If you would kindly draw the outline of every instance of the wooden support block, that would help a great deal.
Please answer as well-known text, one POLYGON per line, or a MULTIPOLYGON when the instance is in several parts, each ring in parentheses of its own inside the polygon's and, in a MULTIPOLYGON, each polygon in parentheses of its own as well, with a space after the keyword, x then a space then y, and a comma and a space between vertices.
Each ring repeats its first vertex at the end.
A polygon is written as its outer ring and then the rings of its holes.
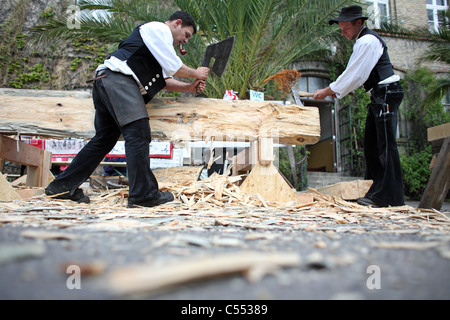
POLYGON ((258 152, 259 158, 259 163, 263 164, 264 165, 269 165, 274 161, 273 148, 273 139, 269 137, 264 139, 264 137, 259 139, 258 147, 259 153, 258 152))
POLYGON ((258 145, 257 141, 251 142, 249 147, 245 149, 233 157, 233 161, 232 174, 237 175, 242 172, 251 170, 258 162, 258 145))
POLYGON ((437 158, 426 188, 419 204, 419 208, 424 208, 428 209, 433 208, 437 210, 440 210, 447 194, 449 190, 450 184, 450 137, 446 137, 437 158))
POLYGON ((269 137, 260 137, 257 142, 253 142, 248 153, 257 156, 257 161, 256 166, 253 167, 249 175, 244 181, 240 187, 242 192, 252 195, 260 195, 266 200, 270 201, 283 202, 298 201, 299 200, 296 194, 296 190, 289 184, 279 171, 273 164, 274 159, 273 150, 273 138, 269 137))
POLYGON ((252 169, 249 175, 244 181, 240 187, 242 192, 252 195, 261 195, 266 200, 270 201, 283 202, 298 201, 295 189, 292 189, 273 164, 266 166, 259 163, 252 169))

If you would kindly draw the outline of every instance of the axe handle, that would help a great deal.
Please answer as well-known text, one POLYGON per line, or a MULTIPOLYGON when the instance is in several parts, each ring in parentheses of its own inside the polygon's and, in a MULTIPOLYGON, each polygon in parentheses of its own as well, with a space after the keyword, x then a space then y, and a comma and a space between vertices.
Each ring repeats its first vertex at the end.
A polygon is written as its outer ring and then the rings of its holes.
POLYGON ((306 92, 302 91, 298 91, 299 96, 302 97, 313 97, 314 95, 314 93, 306 92))

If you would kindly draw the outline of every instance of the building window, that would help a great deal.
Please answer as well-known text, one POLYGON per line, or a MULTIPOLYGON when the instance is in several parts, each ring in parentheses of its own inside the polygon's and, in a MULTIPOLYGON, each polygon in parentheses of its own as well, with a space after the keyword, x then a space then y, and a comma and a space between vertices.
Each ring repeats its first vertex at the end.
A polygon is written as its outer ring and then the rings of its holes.
MULTIPOLYGON (((298 83, 298 87, 297 90, 313 93, 317 90, 325 88, 330 84, 330 80, 325 78, 320 77, 308 76, 303 76, 299 79, 298 83)), ((328 97, 324 100, 327 101, 334 102, 333 98, 329 97, 328 97)), ((306 100, 314 100, 311 98, 306 98, 306 100)))
POLYGON ((381 26, 389 21, 389 0, 375 0, 371 1, 366 1, 367 6, 367 11, 369 19, 368 18, 369 27, 374 28, 381 28, 381 26))
POLYGON ((427 12, 428 18, 428 24, 430 31, 436 31, 440 28, 439 27, 443 25, 445 17, 445 12, 448 8, 448 0, 427 0, 426 3, 427 12))

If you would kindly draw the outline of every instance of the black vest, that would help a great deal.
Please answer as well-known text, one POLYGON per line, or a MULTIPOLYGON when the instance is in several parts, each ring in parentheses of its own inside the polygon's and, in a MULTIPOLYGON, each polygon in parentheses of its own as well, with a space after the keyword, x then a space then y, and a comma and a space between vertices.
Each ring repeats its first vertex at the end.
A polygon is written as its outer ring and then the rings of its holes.
POLYGON ((362 37, 369 34, 375 36, 382 43, 383 47, 383 53, 379 60, 371 72, 369 77, 365 83, 364 82, 364 87, 366 91, 375 88, 379 82, 388 78, 394 74, 393 67, 391 63, 387 52, 387 48, 386 44, 377 33, 370 29, 366 27, 361 32, 358 38, 362 37))
POLYGON ((140 34, 138 25, 133 31, 129 37, 120 43, 118 49, 114 52, 111 55, 123 61, 126 61, 128 65, 135 74, 146 91, 147 93, 144 97, 145 104, 152 99, 159 91, 163 89, 166 85, 162 72, 162 68, 158 62, 154 57, 145 44, 140 34))

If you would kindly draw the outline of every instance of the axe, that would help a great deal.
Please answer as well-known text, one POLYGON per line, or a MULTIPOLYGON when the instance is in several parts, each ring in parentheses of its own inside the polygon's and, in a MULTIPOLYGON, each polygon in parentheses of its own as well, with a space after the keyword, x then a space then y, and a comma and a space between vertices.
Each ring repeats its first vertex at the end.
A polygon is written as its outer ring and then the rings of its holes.
POLYGON ((233 36, 222 41, 209 45, 206 50, 202 64, 203 67, 209 67, 212 59, 214 59, 212 68, 210 68, 220 79, 226 67, 233 48, 235 37, 233 36))

